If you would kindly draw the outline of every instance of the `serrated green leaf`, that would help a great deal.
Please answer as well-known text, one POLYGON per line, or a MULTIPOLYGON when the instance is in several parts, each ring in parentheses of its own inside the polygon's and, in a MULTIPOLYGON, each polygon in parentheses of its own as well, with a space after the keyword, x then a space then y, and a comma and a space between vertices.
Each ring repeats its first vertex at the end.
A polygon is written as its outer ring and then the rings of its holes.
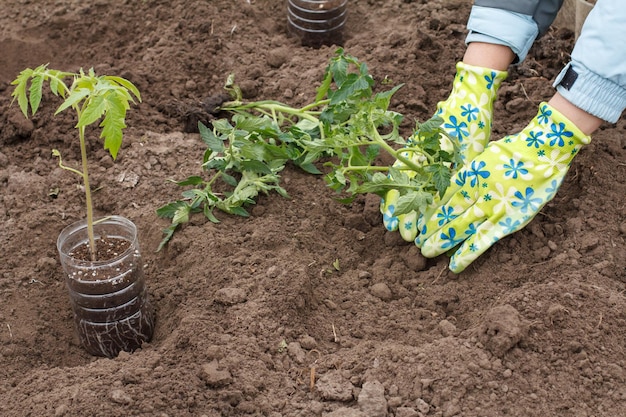
POLYGON ((182 206, 186 206, 188 203, 181 201, 176 201, 171 203, 170 203, 160 207, 155 211, 157 215, 162 218, 173 218, 176 213, 180 208, 182 206))
POLYGON ((126 126, 125 122, 126 110, 124 107, 116 105, 115 106, 115 101, 107 101, 110 103, 114 103, 114 104, 109 107, 105 114, 105 116, 99 126, 103 128, 100 137, 104 139, 104 149, 109 151, 114 160, 116 157, 122 143, 123 134, 122 131, 126 126))
POLYGON ((86 107, 82 111, 76 127, 81 127, 88 126, 100 119, 107 109, 107 104, 104 96, 100 95, 95 95, 86 101, 86 107))
POLYGON ((203 167, 208 170, 214 169, 219 171, 223 171, 227 168, 228 162, 222 158, 212 158, 203 163, 203 167))
POLYGON ((157 252, 163 249, 171 239, 173 235, 178 227, 178 224, 173 224, 168 227, 164 229, 163 230, 164 237, 163 238, 157 248, 157 252))
POLYGON ((315 99, 315 101, 319 101, 325 98, 332 83, 333 78, 331 73, 327 70, 324 77, 322 82, 318 88, 316 89, 317 93, 315 99))
POLYGON ((39 75, 32 78, 30 87, 29 92, 29 97, 31 108, 31 113, 34 114, 36 113, 39 107, 42 97, 42 90, 44 79, 43 75, 39 75))
POLYGON ((24 69, 18 76, 11 84, 16 86, 12 94, 13 100, 17 99, 19 107, 26 118, 28 118, 28 99, 26 91, 27 85, 33 71, 32 69, 24 69))
POLYGON ((223 172, 221 173, 221 177, 224 181, 224 182, 231 186, 236 187, 238 183, 237 179, 234 177, 230 175, 223 172))
POLYGON ((239 206, 235 206, 233 207, 229 207, 225 210, 230 214, 237 215, 243 217, 249 217, 249 214, 243 207, 239 206))
POLYGON ((257 160, 247 160, 241 162, 242 169, 253 172, 261 174, 272 174, 271 170, 266 164, 261 161, 257 160))
POLYGON ((306 172, 310 174, 313 174, 318 175, 323 173, 312 163, 308 162, 304 163, 302 163, 298 165, 298 166, 306 172))
POLYGON ((70 92, 70 93, 63 103, 56 109, 55 115, 60 113, 66 109, 76 105, 91 94, 91 90, 84 88, 85 89, 74 90, 70 92))
POLYGON ((224 119, 220 119, 212 121, 213 126, 216 131, 222 134, 228 134, 234 129, 233 127, 228 120, 224 119))
POLYGON ((115 76, 105 76, 104 79, 112 81, 115 83, 119 84, 121 86, 125 88, 123 89, 130 91, 141 103, 141 96, 139 91, 137 87, 131 82, 121 77, 115 76))
POLYGON ((241 158, 249 159, 250 160, 260 162, 266 160, 266 149, 267 145, 262 142, 256 142, 252 143, 246 142, 241 142, 240 148, 240 152, 241 158))
POLYGON ((200 136, 203 141, 212 151, 217 152, 223 152, 224 147, 223 141, 216 136, 211 129, 210 129, 199 120, 198 125, 200 136))
POLYGON ((436 189, 442 198, 446 190, 449 187, 452 174, 450 168, 442 164, 433 164, 426 167, 426 172, 433 173, 433 181, 436 189))
POLYGON ((433 200, 432 194, 424 191, 413 191, 415 192, 410 192, 399 197, 396 203, 394 211, 394 215, 406 214, 412 211, 420 213, 425 211, 429 204, 431 204, 433 200))
POLYGON ((430 119, 419 125, 419 130, 422 134, 427 135, 433 133, 439 133, 444 120, 439 116, 434 116, 430 118, 430 119))
POLYGON ((187 223, 189 220, 189 216, 191 211, 191 207, 185 204, 186 205, 180 205, 176 210, 172 218, 172 223, 175 224, 187 223))
POLYGON ((208 205, 205 205, 203 212, 205 216, 210 222, 215 223, 220 223, 219 219, 217 219, 213 213, 212 207, 208 205))

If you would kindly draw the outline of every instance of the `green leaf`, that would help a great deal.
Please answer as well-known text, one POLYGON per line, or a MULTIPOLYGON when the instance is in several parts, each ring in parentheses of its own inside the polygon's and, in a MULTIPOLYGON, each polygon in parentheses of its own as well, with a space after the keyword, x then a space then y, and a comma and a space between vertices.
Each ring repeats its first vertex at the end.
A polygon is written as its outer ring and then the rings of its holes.
POLYGON ((221 177, 224 181, 224 182, 231 186, 236 187, 238 183, 237 179, 234 177, 230 175, 223 172, 221 173, 221 177))
POLYGON ((224 119, 219 119, 211 122, 213 126, 216 131, 222 134, 228 134, 234 129, 232 125, 230 124, 228 120, 224 119))
POLYGON ((29 93, 32 114, 36 113, 39 107, 42 97, 42 89, 44 78, 41 74, 32 78, 29 93))
POLYGON ((433 198, 432 194, 425 191, 416 191, 405 194, 399 197, 396 203, 395 208, 394 214, 397 215, 406 214, 412 211, 420 213, 425 211, 429 204, 433 203, 433 198))
POLYGON ((261 174, 272 174, 271 170, 266 164, 261 161, 257 160, 248 160, 246 161, 242 161, 241 165, 244 170, 255 172, 261 174))
POLYGON ((28 118, 28 99, 26 91, 27 86, 33 71, 32 69, 24 69, 18 76, 11 84, 16 86, 12 94, 13 100, 17 99, 19 107, 26 118, 28 118))
POLYGON ((163 249, 171 239, 173 235, 178 227, 178 224, 173 224, 168 227, 164 229, 163 230, 164 236, 157 248, 157 252, 163 249))
POLYGON ((82 111, 76 127, 81 127, 88 126, 100 119, 107 109, 107 104, 104 96, 100 95, 95 95, 86 101, 86 107, 82 111))
POLYGON ((191 176, 186 179, 175 183, 180 186, 199 185, 203 183, 203 178, 199 176, 191 176))
POLYGON ((170 203, 160 207, 156 210, 157 216, 164 218, 173 218, 178 210, 183 206, 187 206, 187 203, 183 201, 177 201, 170 203))
POLYGON ((75 106, 91 94, 91 90, 84 88, 85 89, 72 90, 68 96, 55 112, 55 115, 60 113, 66 109, 75 106))
POLYGON ((257 142, 251 143, 246 141, 242 141, 240 147, 241 157, 247 159, 259 162, 266 160, 266 149, 267 145, 261 142, 257 142))
POLYGON ((123 135, 122 131, 126 126, 125 121, 126 109, 122 106, 116 104, 120 104, 114 100, 107 100, 110 104, 100 125, 103 128, 100 137, 104 139, 104 149, 108 150, 113 158, 116 159, 118 151, 121 146, 123 135))
POLYGON ((187 223, 189 220, 189 216, 191 211, 191 207, 189 205, 185 204, 184 205, 180 205, 176 210, 172 218, 172 223, 175 224, 187 223))
POLYGON ((212 151, 217 152, 222 152, 224 149, 224 145, 222 141, 215 135, 211 129, 210 129, 199 120, 198 125, 200 136, 203 141, 212 151))
POLYGON ((327 71, 324 77, 322 82, 318 88, 317 89, 317 93, 315 99, 316 102, 322 100, 327 94, 332 83, 333 77, 331 73, 327 71))
POLYGON ((357 76, 356 74, 349 74, 343 82, 340 89, 329 95, 331 99, 331 105, 351 99, 371 95, 371 90, 370 86, 372 82, 370 78, 357 76))
POLYGON ((121 77, 115 76, 105 76, 104 79, 112 81, 115 83, 119 84, 121 86, 125 88, 123 89, 130 91, 141 103, 141 96, 139 91, 137 87, 131 82, 121 77))
POLYGON ((422 134, 427 135, 437 133, 439 133, 441 129, 441 125, 443 124, 443 119, 439 116, 434 116, 430 118, 430 119, 419 125, 419 130, 422 134))
POLYGON ((442 164, 433 164, 425 167, 426 171, 433 174, 433 181, 436 189, 442 198, 446 190, 449 187, 452 174, 450 168, 442 164))
POLYGON ((310 174, 313 174, 318 175, 323 173, 312 163, 308 162, 297 165, 306 172, 310 174))

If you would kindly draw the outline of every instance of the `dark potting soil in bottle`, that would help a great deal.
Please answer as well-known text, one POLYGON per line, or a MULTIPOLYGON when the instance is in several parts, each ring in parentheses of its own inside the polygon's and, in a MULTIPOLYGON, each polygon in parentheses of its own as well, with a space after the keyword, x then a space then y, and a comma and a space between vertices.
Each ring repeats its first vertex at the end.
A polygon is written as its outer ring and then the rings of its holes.
MULTIPOLYGON (((139 249, 132 247, 132 243, 124 239, 105 237, 97 240, 98 256, 106 256, 105 252, 115 248, 108 256, 114 258, 111 266, 99 261, 100 265, 96 268, 74 268, 66 280, 74 315, 75 326, 82 346, 91 354, 112 358, 118 355, 120 351, 132 352, 151 340, 155 323, 155 313, 146 289, 139 249)), ((79 259, 89 255, 89 246, 85 244, 75 248, 70 255, 79 259)))

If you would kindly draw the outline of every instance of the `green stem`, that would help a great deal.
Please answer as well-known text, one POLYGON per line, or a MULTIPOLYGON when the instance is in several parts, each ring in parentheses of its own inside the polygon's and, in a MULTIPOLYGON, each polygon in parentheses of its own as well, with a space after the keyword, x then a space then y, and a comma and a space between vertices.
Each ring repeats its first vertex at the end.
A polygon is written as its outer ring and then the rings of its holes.
POLYGON ((297 109, 272 100, 265 100, 245 104, 233 103, 225 103, 225 105, 221 107, 222 110, 231 111, 252 110, 256 110, 260 111, 264 110, 271 113, 278 112, 297 116, 303 119, 306 119, 315 123, 319 123, 319 119, 314 116, 321 113, 312 111, 309 109, 317 107, 325 103, 328 100, 321 101, 317 103, 310 104, 300 109, 297 109))
POLYGON ((79 133, 82 167, 82 174, 85 191, 87 214, 87 229, 92 262, 96 260, 96 251, 94 231, 93 206, 89 179, 85 135, 85 127, 82 126, 77 129, 79 129, 79 133))
POLYGON ((375 171, 385 172, 389 170, 389 167, 383 166, 356 166, 350 165, 350 166, 339 169, 343 172, 358 171, 364 171, 368 172, 375 171))
POLYGON ((401 154, 406 150, 404 149, 401 151, 397 151, 392 147, 381 137, 376 128, 372 128, 371 133, 375 140, 375 143, 379 145, 394 158, 402 162, 406 166, 410 169, 417 172, 422 171, 423 167, 415 163, 410 159, 401 154))

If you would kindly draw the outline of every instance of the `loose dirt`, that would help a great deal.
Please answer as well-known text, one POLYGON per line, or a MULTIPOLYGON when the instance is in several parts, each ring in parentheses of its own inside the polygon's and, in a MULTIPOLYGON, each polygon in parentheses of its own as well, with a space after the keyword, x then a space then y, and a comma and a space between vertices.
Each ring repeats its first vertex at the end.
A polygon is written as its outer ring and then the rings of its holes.
MULTIPOLYGON (((384 230, 376 196, 360 198, 348 207, 338 203, 322 179, 288 166, 281 176, 291 199, 274 194, 260 197, 248 218, 217 214, 222 223, 212 224, 199 215, 177 233, 164 251, 156 252, 168 222, 155 215, 155 209, 180 197, 181 189, 170 181, 200 174, 204 146, 196 131, 198 119, 207 123, 214 117, 202 103, 220 96, 227 75, 234 73, 247 99, 276 99, 296 106, 310 102, 335 46, 305 48, 287 32, 285 3, 271 0, 158 1, 4 0, 0 23, 0 198, 2 204, 0 282, 0 416, 265 416, 269 417, 434 416, 612 417, 626 415, 626 269, 626 157, 625 120, 603 127, 575 159, 559 193, 525 229, 499 242, 462 274, 448 273, 446 257, 423 259, 415 246, 384 230), (111 359, 92 357, 79 346, 55 245, 59 231, 85 214, 79 179, 60 169, 50 149, 60 149, 68 165, 79 159, 71 114, 53 118, 52 95, 34 119, 26 121, 16 105, 10 106, 11 82, 23 68, 49 62, 52 67, 74 71, 82 67, 129 78, 139 87, 144 101, 130 110, 123 148, 114 163, 95 138, 90 145, 97 214, 121 214, 138 224, 147 285, 158 314, 154 339, 140 350, 111 359)), ((406 84, 394 97, 391 108, 405 115, 403 128, 408 135, 416 120, 426 120, 449 91, 456 61, 461 59, 470 1, 351 0, 344 48, 365 63, 376 80, 406 84)), ((571 31, 555 27, 534 46, 526 62, 511 69, 496 106, 494 139, 521 130, 535 113, 539 103, 552 95, 551 82, 567 60, 575 38, 571 31)))

